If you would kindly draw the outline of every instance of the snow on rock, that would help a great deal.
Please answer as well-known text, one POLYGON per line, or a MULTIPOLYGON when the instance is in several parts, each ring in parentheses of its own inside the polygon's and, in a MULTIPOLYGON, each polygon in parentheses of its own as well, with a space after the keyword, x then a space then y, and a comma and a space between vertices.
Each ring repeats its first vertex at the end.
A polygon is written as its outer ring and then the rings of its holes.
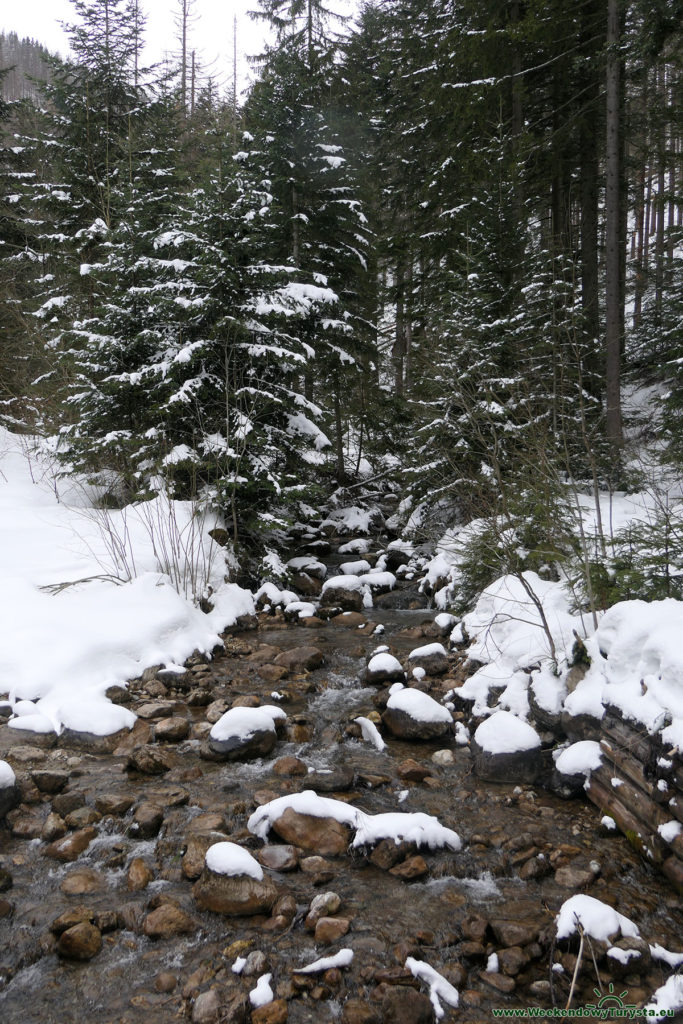
POLYGON ((477 729, 474 735, 474 740, 485 753, 496 754, 505 754, 536 749, 541 747, 541 740, 535 729, 527 723, 523 721, 510 712, 504 711, 497 711, 482 723, 477 729))
POLYGON ((591 771, 596 770, 600 767, 602 759, 600 744, 595 741, 586 740, 574 743, 553 755, 555 759, 555 769, 563 775, 589 775, 591 771))
POLYGON ((355 561, 342 563, 339 567, 343 575, 348 575, 359 576, 369 572, 371 568, 370 563, 365 560, 359 560, 355 561))
POLYGON ((225 740, 233 737, 241 739, 249 739, 256 731, 267 730, 275 733, 275 720, 287 718, 283 709, 269 705, 264 705, 256 708, 236 707, 226 711, 213 726, 210 732, 211 739, 220 740, 225 740))
POLYGON ((255 1008, 266 1005, 274 1000, 274 994, 270 984, 272 977, 270 972, 259 977, 256 987, 250 991, 249 996, 251 1005, 255 1008))
POLYGON ((205 858, 205 863, 207 868, 217 874, 232 876, 248 876, 260 881, 265 877, 262 868, 256 860, 246 849, 232 842, 219 842, 208 848, 205 858))
POLYGON ((393 689, 387 703, 387 708, 403 711, 415 721, 429 723, 446 723, 450 726, 453 722, 451 712, 428 695, 417 689, 403 687, 399 689, 393 689))
POLYGON ((405 968, 411 971, 414 977, 425 983, 429 988, 429 996, 437 1021, 443 1017, 445 1012, 441 1004, 441 999, 452 1007, 457 1008, 459 1003, 459 992, 447 980, 426 962, 417 960, 412 957, 408 957, 405 962, 405 968))
POLYGON ((392 572, 373 569, 369 572, 360 574, 359 577, 361 583, 373 590, 390 591, 394 589, 396 582, 396 577, 392 572))
POLYGON ((261 806, 254 811, 247 823, 249 830, 262 839, 266 839, 272 825, 290 808, 299 814, 322 818, 331 818, 357 832, 351 846, 356 848, 376 843, 383 839, 392 838, 397 844, 405 840, 430 849, 448 848, 457 851, 462 847, 457 833, 441 825, 435 817, 422 813, 388 813, 372 815, 341 801, 321 796, 309 790, 301 793, 286 795, 261 806))
POLYGON ((370 659, 364 673, 364 678, 366 682, 375 684, 395 680, 402 680, 406 677, 402 666, 396 657, 385 651, 376 654, 370 659))
POLYGON ((327 519, 321 523, 321 528, 332 527, 340 534, 368 534, 374 529, 380 527, 383 522, 381 511, 377 508, 368 510, 355 506, 351 506, 336 510, 327 519))
POLYGON ((610 906, 591 896, 580 894, 571 897, 563 903, 555 919, 557 939, 569 938, 578 931, 579 926, 591 937, 601 941, 608 941, 620 935, 626 937, 639 937, 639 930, 631 920, 620 914, 610 906))
POLYGON ((370 541, 366 538, 356 538, 339 546, 338 550, 340 554, 360 554, 358 555, 366 554, 370 548, 370 541))
POLYGON ((436 642, 413 649, 408 656, 410 660, 419 659, 430 656, 434 654, 441 654, 447 657, 447 651, 441 643, 436 642))
POLYGON ((255 592, 254 599, 259 606, 264 606, 268 604, 275 607, 280 606, 285 606, 299 600, 299 597, 292 591, 280 589, 274 583, 267 581, 255 592))
POLYGON ((323 563, 311 556, 297 556, 287 561, 286 566, 293 571, 298 573, 302 572, 323 580, 327 573, 327 568, 323 563))
POLYGON ((286 605, 284 610, 287 618, 290 619, 311 617, 315 615, 316 609, 314 603, 297 600, 286 605))
POLYGON ((365 717, 359 716, 353 720, 360 726, 363 738, 367 742, 375 746, 380 752, 384 750, 386 745, 375 725, 372 721, 365 717))
POLYGON ((328 957, 321 958, 306 966, 299 968, 293 968, 294 972, 300 974, 319 973, 331 969, 348 967, 353 960, 354 956, 353 950, 349 948, 343 948, 333 955, 328 957))
POLYGON ((15 785, 16 779, 14 771, 6 761, 0 759, 0 789, 11 787, 15 785))
POLYGON ((341 589, 361 592, 363 589, 363 584, 356 574, 348 574, 328 578, 323 584, 322 591, 323 595, 327 591, 333 589, 341 589))

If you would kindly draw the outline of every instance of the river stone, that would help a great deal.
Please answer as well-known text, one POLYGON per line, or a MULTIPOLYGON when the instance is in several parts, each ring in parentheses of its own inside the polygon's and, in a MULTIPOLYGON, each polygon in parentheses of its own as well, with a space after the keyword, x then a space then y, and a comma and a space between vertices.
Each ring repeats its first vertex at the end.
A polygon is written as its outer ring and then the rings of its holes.
POLYGON ((448 734, 452 727, 452 722, 440 721, 425 722, 414 718, 406 712, 397 708, 387 708, 382 715, 382 723, 394 737, 405 739, 430 740, 441 738, 448 734))
POLYGON ((350 840, 350 830, 332 817, 319 817, 300 813, 289 807, 272 825, 273 830, 284 841, 307 850, 312 850, 323 856, 334 856, 342 854, 347 850, 350 840))
POLYGON ((322 651, 313 646, 303 646, 281 652, 274 660, 274 664, 284 668, 289 672, 295 673, 307 670, 310 671, 320 667, 324 662, 324 656, 322 651))
POLYGON ((409 656, 409 664, 411 668, 422 668, 427 675, 432 676, 442 675, 447 671, 449 666, 447 653, 441 644, 432 644, 425 647, 416 649, 409 656))
POLYGON ((42 828, 41 835, 42 840, 49 843, 64 836, 68 830, 67 825, 63 818, 55 812, 51 812, 48 816, 42 828))
POLYGON ((208 745, 210 750, 217 759, 229 761, 247 760, 264 757, 271 752, 277 742, 277 735, 275 729, 258 729, 246 738, 239 736, 231 736, 223 740, 218 740, 209 735, 208 745))
POLYGON ((4 818, 6 814, 18 805, 20 801, 20 794, 19 787, 15 784, 0 788, 0 821, 4 818))
POLYGON ((367 621, 364 615, 359 612, 352 611, 348 612, 342 612, 334 616, 330 620, 330 624, 344 628, 353 629, 357 629, 365 625, 367 621))
POLYGON ((326 587, 323 591, 321 598, 321 608, 338 608, 342 611, 361 612, 363 608, 363 596, 360 591, 341 586, 336 586, 332 585, 326 587))
POLYGON ((260 863, 269 869, 280 872, 288 872, 296 869, 299 862, 299 856, 296 847, 288 844, 267 845, 258 851, 257 857, 260 863))
POLYGON ((44 794, 55 795, 65 788, 69 780, 69 776, 68 772, 55 769, 39 769, 30 772, 30 777, 40 792, 44 794))
POLYGON ((207 850, 215 844, 226 840, 225 833, 215 830, 207 830, 194 832, 186 837, 185 846, 185 852, 181 864, 183 875, 190 880, 198 879, 204 868, 204 863, 207 850))
POLYGON ((193 895, 200 908, 229 916, 250 916, 270 912, 278 896, 278 890, 274 882, 266 876, 260 880, 248 875, 230 875, 220 874, 204 867, 201 876, 194 886, 193 895))
POLYGON ((278 998, 262 1006, 253 1009, 251 1015, 251 1020, 252 1024, 286 1024, 288 1017, 288 1005, 286 999, 282 998, 278 998))
POLYGON ((305 921, 305 927, 310 931, 314 931, 319 920, 323 917, 328 917, 336 913, 339 909, 341 905, 341 899, 339 895, 332 891, 316 895, 310 905, 305 921))
POLYGON ((543 771, 543 761, 540 737, 532 727, 507 711, 497 711, 477 728, 471 743, 475 774, 481 779, 492 782, 519 783, 533 783, 543 771))
POLYGON ((649 944, 640 937, 620 937, 613 944, 611 949, 607 951, 606 962, 609 966, 610 973, 617 978, 625 977, 630 974, 641 974, 647 972, 650 966, 651 956, 649 944))
POLYGON ((374 1007, 365 1000, 353 998, 346 1001, 343 1007, 341 1020, 342 1024, 381 1024, 380 1010, 374 1007))
POLYGON ((172 716, 177 707, 176 701, 157 701, 144 704, 137 708, 136 712, 139 717, 145 720, 162 719, 172 716))
POLYGON ((143 933, 152 938, 165 938, 194 932, 198 926, 196 921, 181 908, 171 903, 161 905, 146 916, 143 922, 143 933))
POLYGON ((105 888, 105 879, 99 872, 92 868, 88 867, 81 867, 74 869, 67 874, 60 884, 60 890, 67 895, 80 895, 94 892, 101 891, 105 888))
POLYGON ((154 877, 154 873, 141 857, 135 857, 131 862, 128 869, 127 878, 127 887, 129 891, 139 891, 144 890, 154 877))
POLYGON ((126 765, 127 769, 141 773, 151 775, 162 774, 170 770, 173 765, 172 756, 168 750, 151 745, 143 745, 133 750, 128 757, 126 765))
POLYGON ((126 794, 110 793, 103 793, 95 797, 95 805, 97 809, 101 814, 119 817, 124 815, 132 806, 135 802, 134 797, 126 794))
POLYGON ((154 736, 157 741, 173 742, 173 743, 182 741, 188 736, 190 729, 190 722, 185 718, 179 716, 165 717, 156 723, 154 729, 154 736))
POLYGON ((219 995, 215 989, 210 989, 207 991, 199 994, 194 1003, 192 1011, 192 1020, 193 1024, 217 1024, 221 1015, 221 1004, 219 995))
POLYGON ((65 728, 59 736, 59 746, 65 748, 76 749, 85 753, 96 754, 111 754, 123 742, 130 736, 130 729, 124 728, 108 735, 97 735, 93 733, 65 728))
POLYGON ((412 988, 403 985, 393 986, 388 986, 382 1000, 382 1024, 433 1024, 434 1016, 432 1005, 428 997, 412 988))
POLYGON ((61 934, 57 946, 57 952, 63 958, 83 961, 91 959, 100 951, 102 944, 102 937, 98 928, 88 921, 84 921, 66 930, 61 934))
POLYGON ((314 885, 322 885, 331 881, 335 876, 337 872, 332 863, 321 856, 315 855, 308 857, 302 858, 299 863, 300 868, 303 873, 311 878, 314 885))
POLYGON ((314 939, 317 945, 329 945, 337 941, 349 932, 350 925, 350 921, 344 918, 326 917, 322 917, 317 922, 315 926, 314 939))
POLYGON ((274 764, 272 768, 273 773, 279 776, 299 777, 308 775, 308 768, 305 762, 297 757, 289 755, 279 758, 274 764))
POLYGON ((144 801, 135 809, 134 819, 127 831, 129 837, 137 839, 150 839, 158 834, 164 819, 164 810, 156 804, 149 801, 144 801))
POLYGON ((501 919, 492 919, 490 925, 497 941, 504 947, 525 946, 537 940, 540 932, 546 923, 543 918, 536 922, 532 921, 501 919))
POLYGON ((80 829, 95 824, 101 820, 101 814, 94 808, 84 805, 68 813, 65 820, 70 829, 80 829))
POLYGON ((346 766, 334 767, 330 772, 320 772, 316 771, 308 773, 306 777, 306 788, 318 793, 343 792, 352 788, 354 781, 354 772, 352 768, 346 766))
POLYGON ((97 836, 97 830, 92 827, 87 827, 49 845, 44 851, 44 855, 50 858, 64 862, 75 861, 79 855, 86 850, 90 843, 97 836))
POLYGON ((421 877, 428 873, 428 866, 424 859, 421 855, 416 855, 406 860, 402 863, 390 869, 389 873, 394 876, 406 881, 421 877))

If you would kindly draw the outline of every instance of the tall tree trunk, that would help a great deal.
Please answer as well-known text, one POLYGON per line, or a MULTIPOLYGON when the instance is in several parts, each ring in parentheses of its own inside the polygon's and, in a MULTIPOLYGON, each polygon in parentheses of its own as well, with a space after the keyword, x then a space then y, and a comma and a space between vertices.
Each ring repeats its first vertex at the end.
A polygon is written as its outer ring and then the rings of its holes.
POLYGON ((618 449, 623 442, 620 394, 621 343, 620 262, 620 193, 621 171, 620 120, 620 21, 618 0, 608 0, 607 16, 606 120, 606 199, 605 203, 606 235, 605 273, 606 279, 605 311, 606 321, 606 437, 614 449, 618 449))
POLYGON ((404 298, 404 268, 400 262, 396 269, 396 312, 395 337, 392 354, 394 369, 395 388, 398 395, 402 395, 403 391, 404 375, 405 331, 404 298))
POLYGON ((580 251, 581 294, 584 349, 586 353, 584 363, 588 372, 587 386, 592 393, 598 392, 598 381, 602 376, 602 360, 599 350, 599 299, 598 236, 599 232, 598 181, 599 170, 598 141, 600 82, 596 58, 596 51, 600 43, 596 27, 599 20, 599 0, 593 0, 582 7, 581 40, 584 63, 579 85, 585 93, 584 106, 579 126, 580 168, 580 206, 581 210, 580 251))

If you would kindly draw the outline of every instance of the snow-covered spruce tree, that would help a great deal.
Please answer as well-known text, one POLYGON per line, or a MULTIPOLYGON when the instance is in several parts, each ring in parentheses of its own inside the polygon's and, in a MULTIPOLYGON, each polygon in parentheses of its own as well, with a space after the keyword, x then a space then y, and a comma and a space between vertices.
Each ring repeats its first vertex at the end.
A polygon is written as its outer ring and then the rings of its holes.
POLYGON ((313 312, 298 324, 298 335, 314 355, 303 380, 306 396, 323 407, 327 428, 334 437, 335 471, 338 479, 345 479, 345 437, 352 425, 354 398, 362 377, 361 368, 369 363, 367 312, 361 293, 367 268, 368 230, 353 174, 336 127, 333 103, 335 39, 329 28, 329 11, 316 0, 292 3, 263 0, 260 13, 276 29, 276 44, 262 57, 261 74, 245 109, 245 122, 251 133, 274 198, 269 249, 271 259, 292 269, 294 278, 333 292, 338 300, 320 316, 313 312))

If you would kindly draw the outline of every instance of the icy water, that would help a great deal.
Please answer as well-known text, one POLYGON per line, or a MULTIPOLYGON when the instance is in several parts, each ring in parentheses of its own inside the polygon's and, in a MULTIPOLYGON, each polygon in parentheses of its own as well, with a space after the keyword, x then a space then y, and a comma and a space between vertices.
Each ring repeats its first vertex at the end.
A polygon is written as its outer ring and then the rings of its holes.
MULTIPOLYGON (((290 729, 268 758, 240 764, 213 763, 199 757, 207 708, 187 705, 187 689, 165 694, 194 725, 189 739, 171 746, 171 770, 157 777, 128 772, 125 756, 76 754, 56 749, 16 754, 17 741, 0 727, 0 756, 10 760, 21 778, 37 768, 58 767, 70 772, 63 795, 74 794, 89 808, 102 793, 121 793, 162 806, 165 818, 158 834, 141 841, 128 834, 135 806, 123 816, 106 815, 94 824, 98 835, 73 863, 61 864, 45 857, 46 842, 41 839, 0 830, 0 864, 10 872, 14 884, 0 896, 0 1020, 5 1024, 69 1024, 83 1021, 122 1024, 192 1020, 195 997, 213 986, 224 1004, 255 986, 257 978, 240 978, 230 970, 238 952, 261 949, 291 1022, 383 1019, 387 986, 409 982, 402 968, 407 955, 423 960, 448 977, 460 991, 460 1008, 445 1008, 445 1020, 487 1021, 493 1007, 565 1006, 578 948, 556 948, 552 940, 554 915, 574 891, 587 891, 636 921, 643 937, 672 951, 682 948, 680 902, 666 881, 649 869, 621 836, 604 836, 597 811, 581 800, 563 801, 536 788, 483 784, 472 775, 469 750, 444 741, 421 743, 390 739, 381 753, 354 735, 353 718, 376 710, 379 692, 358 682, 367 654, 384 642, 399 659, 420 643, 421 625, 434 619, 430 612, 372 610, 367 617, 386 626, 383 636, 333 623, 312 630, 261 616, 259 630, 242 635, 196 680, 216 698, 256 697, 271 703, 274 689, 283 693, 290 729), (370 812, 425 811, 462 836, 462 852, 423 852, 428 873, 406 882, 357 852, 330 859, 322 880, 301 870, 271 875, 295 901, 299 912, 288 928, 270 930, 264 918, 227 918, 198 909, 181 859, 195 819, 210 812, 223 817, 220 833, 256 852, 263 844, 245 830, 250 812, 267 799, 306 788, 306 777, 279 775, 275 765, 284 756, 295 756, 317 771, 353 770, 353 787, 331 794, 370 812), (102 924, 103 948, 92 960, 80 963, 59 959, 50 925, 64 910, 87 906, 102 924), (351 921, 348 933, 329 947, 318 947, 300 919, 316 894, 330 890, 342 897, 338 915, 351 921), (281 650, 310 645, 324 651, 324 668, 268 683, 259 675, 257 660, 267 647, 281 650), (170 899, 188 912, 196 925, 191 934, 152 939, 145 936, 141 922, 151 909, 170 899), (345 946, 356 952, 350 969, 295 983, 291 969, 345 946), (576 889, 557 883, 555 869, 566 864, 580 869, 592 861, 598 868, 589 888, 576 889), (94 890, 70 895, 61 886, 82 867, 96 871, 94 890), (143 890, 128 887, 133 858, 142 858, 150 869, 151 880, 143 890), (427 779, 414 783, 399 776, 399 767, 410 758, 430 769, 427 779), (513 948, 508 972, 486 972, 489 955, 513 948), (521 866, 539 857, 552 867, 537 877, 520 878, 521 866), (431 761, 432 754, 446 746, 455 753, 454 764, 441 767, 431 761), (505 929, 511 923, 526 926, 512 942, 505 929)), ((614 981, 633 1003, 644 1000, 672 971, 654 961, 640 972, 612 977, 597 949, 595 968, 588 955, 579 970, 573 1006, 595 1000, 594 987, 614 981)), ((55 798, 28 789, 22 815, 44 821, 55 798)), ((446 677, 434 682, 435 698, 453 685, 457 664, 446 677)), ((137 687, 133 709, 160 696, 137 687)), ((226 1011, 216 1020, 245 1020, 226 1011)))

